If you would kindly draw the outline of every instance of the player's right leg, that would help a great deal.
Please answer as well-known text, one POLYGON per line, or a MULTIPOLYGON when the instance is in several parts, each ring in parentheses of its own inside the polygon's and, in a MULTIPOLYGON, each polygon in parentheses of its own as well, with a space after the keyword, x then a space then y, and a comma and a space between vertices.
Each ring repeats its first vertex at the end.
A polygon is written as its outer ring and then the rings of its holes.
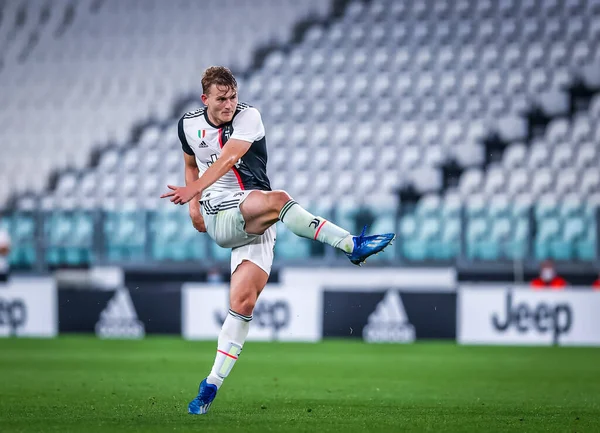
POLYGON ((279 220, 296 235, 326 243, 345 252, 353 264, 360 265, 368 257, 381 251, 394 240, 395 234, 391 233, 371 236, 365 236, 365 230, 358 236, 353 236, 347 231, 321 217, 315 216, 303 208, 284 191, 252 191, 239 206, 245 222, 245 232, 255 234, 260 234, 279 220))

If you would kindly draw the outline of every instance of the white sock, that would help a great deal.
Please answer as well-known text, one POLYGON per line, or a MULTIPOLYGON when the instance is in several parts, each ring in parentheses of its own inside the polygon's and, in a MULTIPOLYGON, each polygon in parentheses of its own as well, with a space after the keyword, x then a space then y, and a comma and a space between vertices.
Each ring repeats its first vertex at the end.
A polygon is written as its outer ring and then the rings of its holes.
POLYGON ((216 357, 211 371, 207 379, 207 383, 215 385, 219 388, 222 384, 224 379, 228 376, 231 371, 241 352, 244 343, 249 331, 250 322, 253 316, 245 316, 237 313, 230 309, 228 314, 224 322, 218 338, 218 345, 216 357))
POLYGON ((328 221, 321 217, 316 217, 304 209, 294 200, 290 200, 285 204, 280 212, 279 219, 295 234, 302 237, 319 241, 340 249, 348 253, 353 251, 354 245, 351 234, 347 231, 328 221))

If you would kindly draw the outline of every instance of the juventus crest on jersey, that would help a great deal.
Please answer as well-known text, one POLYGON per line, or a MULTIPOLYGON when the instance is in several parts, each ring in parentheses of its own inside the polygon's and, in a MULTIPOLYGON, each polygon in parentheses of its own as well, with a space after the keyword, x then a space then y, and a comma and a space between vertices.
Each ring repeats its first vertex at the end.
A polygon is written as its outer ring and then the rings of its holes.
POLYGON ((220 157, 222 148, 230 138, 247 141, 253 143, 247 152, 229 171, 210 187, 204 191, 201 199, 213 198, 223 192, 229 192, 233 190, 271 190, 270 183, 266 173, 267 155, 265 131, 259 111, 255 108, 243 103, 238 103, 232 121, 218 126, 213 124, 209 119, 205 108, 186 113, 178 122, 178 134, 184 152, 195 157, 201 175, 220 157))

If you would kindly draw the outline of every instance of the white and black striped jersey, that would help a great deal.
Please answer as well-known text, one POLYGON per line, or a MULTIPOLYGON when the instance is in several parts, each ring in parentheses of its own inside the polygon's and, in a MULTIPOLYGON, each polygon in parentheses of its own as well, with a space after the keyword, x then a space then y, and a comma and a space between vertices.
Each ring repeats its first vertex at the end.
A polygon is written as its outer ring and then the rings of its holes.
POLYGON ((265 131, 259 111, 255 108, 243 103, 238 103, 232 121, 218 126, 213 124, 209 119, 205 108, 186 113, 178 122, 178 134, 184 152, 195 157, 201 175, 220 157, 221 150, 227 141, 231 138, 247 141, 252 143, 247 153, 223 176, 203 192, 201 200, 217 197, 223 193, 238 190, 271 190, 270 183, 266 173, 267 155, 265 131))

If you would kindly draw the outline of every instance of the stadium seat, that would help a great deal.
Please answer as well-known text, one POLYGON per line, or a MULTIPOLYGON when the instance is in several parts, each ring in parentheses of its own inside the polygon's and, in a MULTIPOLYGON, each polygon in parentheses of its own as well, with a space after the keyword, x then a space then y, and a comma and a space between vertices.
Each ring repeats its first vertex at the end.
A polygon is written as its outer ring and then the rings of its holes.
POLYGON ((590 119, 596 119, 600 118, 600 94, 598 94, 594 96, 590 102, 589 109, 589 113, 590 119))
POLYGON ((592 131, 591 118, 586 115, 579 115, 573 120, 572 124, 570 142, 577 145, 583 142, 589 141, 592 137, 592 131))
POLYGON ((578 155, 577 154, 576 167, 579 169, 592 167, 597 161, 598 157, 598 151, 596 146, 592 143, 585 143, 580 145, 578 155))
POLYGON ((412 216, 406 216, 401 220, 400 231, 402 238, 402 242, 399 244, 402 251, 402 255, 405 259, 415 261, 421 261, 427 259, 428 255, 428 246, 419 236, 419 227, 414 217, 412 216))
POLYGON ((597 238, 596 225, 589 220, 584 220, 585 230, 581 236, 574 243, 575 255, 577 259, 584 261, 593 261, 598 259, 597 250, 597 238))
POLYGON ((493 197, 490 203, 488 208, 487 213, 489 217, 495 220, 509 216, 511 209, 511 204, 510 197, 505 194, 498 194, 493 197))
POLYGON ((504 188, 506 180, 506 176, 503 170, 500 166, 496 166, 488 168, 485 184, 483 190, 486 195, 491 196, 499 192, 504 188))
POLYGON ((485 159, 485 155, 484 148, 481 144, 477 143, 464 143, 462 144, 455 145, 450 154, 453 155, 454 160, 458 162, 459 165, 463 167, 473 167, 480 166, 485 159))
POLYGON ((462 202, 461 196, 457 193, 447 193, 443 198, 440 209, 440 215, 443 220, 451 220, 460 219, 461 216, 462 202))
POLYGON ((564 169, 570 166, 573 160, 573 149, 568 145, 558 145, 554 151, 552 157, 551 163, 551 167, 557 171, 564 169))
POLYGON ((531 186, 531 191, 534 195, 539 196, 551 190, 553 185, 554 177, 553 173, 551 169, 543 168, 539 168, 533 175, 533 180, 531 186))
POLYGON ((483 194, 475 194, 477 195, 472 195, 467 199, 465 211, 466 215, 468 219, 480 218, 484 216, 487 212, 487 207, 486 209, 487 201, 483 194))
POLYGON ((517 142, 510 145, 505 151, 503 157, 503 165, 506 170, 513 169, 517 169, 524 166, 525 162, 526 162, 527 148, 524 143, 517 142))
POLYGON ((10 265, 18 269, 32 269, 37 259, 36 236, 35 230, 36 226, 34 216, 28 212, 16 212, 9 216, 1 216, 0 223, 9 233, 12 245, 9 257, 10 265))
POLYGON ((46 252, 46 260, 50 265, 59 266, 57 265, 78 266, 85 265, 90 263, 93 240, 93 223, 90 215, 87 215, 80 212, 73 212, 68 211, 64 212, 53 212, 48 219, 45 228, 46 252))
POLYGON ((527 190, 529 186, 529 181, 528 170, 524 169, 514 169, 511 173, 508 179, 508 184, 506 190, 509 195, 514 196, 519 194, 527 190))
POLYGON ((566 45, 563 43, 556 43, 551 46, 550 51, 548 55, 548 66, 552 68, 562 67, 562 66, 566 65, 568 58, 568 53, 566 45))
POLYGON ((529 154, 527 165, 530 170, 535 170, 549 165, 550 154, 548 149, 545 144, 534 144, 531 148, 529 154))
MULTIPOLYGON (((506 46, 504 50, 504 57, 502 63, 509 71, 513 71, 518 68, 523 64, 523 52, 519 45, 515 43, 511 43, 506 46)), ((518 81, 519 74, 511 73, 508 80, 507 85, 511 80, 518 81)), ((514 90, 510 92, 514 94, 514 90)))
POLYGON ((575 217, 583 215, 584 205, 583 201, 579 195, 575 193, 571 193, 565 196, 564 196, 560 203, 559 214, 563 220, 567 220, 569 218, 575 217))
POLYGON ((456 258, 459 254, 461 249, 461 240, 462 224, 460 218, 449 218, 444 220, 444 224, 442 229, 439 243, 435 249, 433 255, 440 260, 448 260, 456 258))
POLYGON ((505 254, 507 259, 512 260, 521 260, 526 257, 528 246, 528 241, 530 234, 530 225, 527 218, 518 218, 512 222, 514 227, 512 237, 513 238, 505 243, 505 254))
POLYGON ((480 190, 484 179, 482 171, 479 169, 469 169, 462 175, 459 181, 459 190, 462 196, 462 197, 466 198, 470 196, 474 193, 480 190))
POLYGON ((557 198, 553 193, 548 193, 541 196, 537 202, 535 209, 536 220, 541 220, 547 218, 556 216, 559 209, 559 203, 557 198))
POLYGON ((467 227, 466 232, 466 255, 468 259, 476 260, 480 258, 481 256, 480 252, 481 248, 479 244, 481 240, 485 237, 485 233, 489 228, 486 220, 482 218, 478 218, 470 221, 467 227))
POLYGON ((525 139, 527 134, 527 126, 526 119, 521 116, 509 115, 511 116, 504 116, 497 120, 497 126, 498 132, 501 139, 511 142, 519 141, 525 139))
POLYGON ((500 218, 493 221, 490 234, 485 240, 481 239, 477 242, 478 258, 484 260, 496 260, 503 259, 506 255, 504 252, 506 244, 509 239, 511 231, 511 220, 507 218, 500 218))
POLYGON ((553 255, 550 248, 551 242, 555 241, 558 237, 560 232, 560 222, 556 219, 553 218, 549 219, 542 219, 538 221, 538 234, 534 246, 536 259, 541 260, 553 258, 553 255))
POLYGON ((441 171, 439 169, 432 167, 422 166, 416 168, 409 174, 410 178, 410 181, 416 190, 420 193, 427 193, 441 190, 443 180, 441 171))
POLYGON ((546 137, 548 141, 551 145, 557 145, 558 143, 565 142, 568 140, 569 129, 570 127, 568 120, 564 118, 561 118, 551 121, 547 128, 546 137))
POLYGON ((557 260, 573 260, 575 256, 574 246, 575 248, 575 242, 579 240, 583 233, 584 229, 584 221, 580 218, 569 218, 564 223, 562 237, 554 240, 550 242, 550 253, 551 257, 557 260))
MULTIPOLYGON (((107 259, 116 262, 127 260, 132 261, 141 261, 145 256, 146 230, 139 229, 146 226, 146 216, 145 212, 135 211, 129 212, 108 212, 104 215, 103 224, 104 239, 105 241, 104 249, 107 259)), ((164 223, 160 225, 160 231, 156 225, 153 230, 155 238, 158 233, 166 235, 171 230, 176 230, 178 225, 175 221, 168 222, 165 217, 164 223)), ((156 258, 160 259, 167 256, 163 256, 153 249, 156 258)))
POLYGON ((569 94, 561 89, 561 85, 554 82, 550 85, 550 89, 545 91, 541 91, 534 96, 539 105, 546 115, 554 117, 567 115, 568 113, 570 101, 569 94))
POLYGON ((593 193, 600 192, 600 172, 594 168, 590 168, 583 172, 580 184, 579 191, 583 196, 587 196, 593 193))
POLYGON ((557 173, 560 173, 556 180, 555 191, 557 195, 564 195, 571 192, 575 191, 578 179, 577 171, 570 169, 565 169, 563 170, 556 170, 557 173))

